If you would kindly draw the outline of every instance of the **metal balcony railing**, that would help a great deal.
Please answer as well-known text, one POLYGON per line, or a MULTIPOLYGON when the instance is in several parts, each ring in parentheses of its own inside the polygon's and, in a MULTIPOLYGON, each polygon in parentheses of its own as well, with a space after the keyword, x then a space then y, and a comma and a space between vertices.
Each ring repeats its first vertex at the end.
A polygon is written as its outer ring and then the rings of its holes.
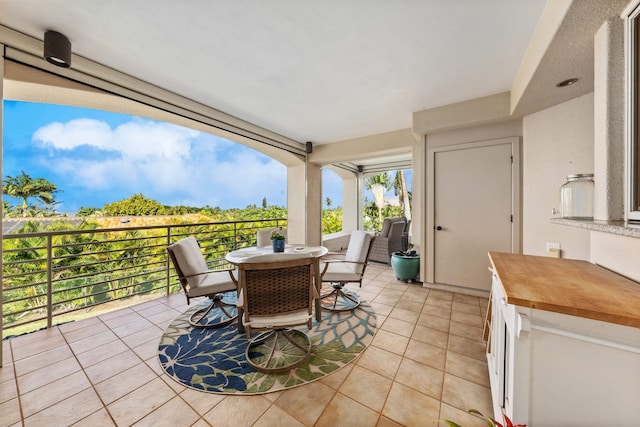
POLYGON ((9 334, 27 332, 67 321, 72 313, 99 305, 139 295, 172 293, 180 287, 167 255, 166 246, 187 236, 194 236, 200 244, 203 254, 211 269, 220 269, 228 266, 224 259, 224 254, 239 248, 255 245, 257 229, 287 226, 287 219, 254 220, 97 229, 10 234, 3 236, 3 248, 2 329, 9 334))

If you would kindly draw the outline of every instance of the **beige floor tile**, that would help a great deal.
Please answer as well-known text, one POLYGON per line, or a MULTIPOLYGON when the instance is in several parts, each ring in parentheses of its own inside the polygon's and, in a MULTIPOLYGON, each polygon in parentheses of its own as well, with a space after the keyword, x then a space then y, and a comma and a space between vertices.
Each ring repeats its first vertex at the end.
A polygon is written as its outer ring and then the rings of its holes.
POLYGON ((412 323, 416 323, 421 313, 401 308, 396 306, 389 315, 389 317, 406 321, 412 323))
POLYGON ((413 333, 411 338, 445 349, 447 348, 449 337, 447 333, 419 325, 416 325, 413 333))
POLYGON ((275 403, 275 405, 302 423, 309 426, 314 425, 324 410, 336 393, 335 390, 319 382, 312 382, 312 383, 299 387, 286 390, 275 403))
POLYGON ((68 346, 62 346, 34 355, 34 356, 18 360, 14 364, 17 375, 20 376, 47 366, 49 366, 54 363, 60 361, 73 357, 73 353, 68 346))
POLYGON ((95 385, 96 391, 105 403, 109 404, 115 401, 156 378, 156 375, 145 363, 141 362, 136 365, 95 385))
POLYGON ((393 310, 393 305, 391 305, 380 303, 374 301, 367 304, 369 304, 369 305, 377 315, 386 316, 393 310))
POLYGON ((315 425, 315 427, 355 426, 375 426, 379 418, 379 414, 344 395, 337 393, 315 425))
POLYGON ((381 411, 392 384, 392 379, 388 378, 368 370, 359 366, 356 366, 339 390, 341 394, 345 395, 377 412, 381 411))
POLYGON ((184 400, 201 415, 203 415, 209 411, 219 403, 227 396, 224 395, 211 393, 207 393, 190 388, 184 388, 186 389, 179 394, 184 400))
POLYGON ((437 289, 432 289, 429 294, 430 299, 431 298, 440 299, 444 300, 451 301, 453 300, 454 294, 451 292, 446 291, 437 289))
POLYGON ((201 417, 188 405, 180 397, 176 396, 134 424, 136 426, 141 427, 146 426, 150 427, 163 426, 189 426, 201 417))
POLYGON ((411 388, 398 383, 394 383, 382 412, 382 415, 403 426, 418 427, 431 426, 436 419, 438 419, 440 403, 438 400, 423 394, 411 388))
POLYGON ((103 408, 93 413, 77 422, 73 424, 73 427, 101 427, 116 426, 112 419, 107 410, 103 408))
MULTIPOLYGON (((479 306, 481 298, 474 296, 473 296, 462 294, 455 293, 453 296, 453 301, 455 302, 472 305, 479 306)), ((483 301, 486 301, 486 299, 482 298, 483 301)))
POLYGON ((446 371, 448 373, 487 387, 489 387, 488 366, 486 361, 479 360, 453 352, 447 352, 446 371))
POLYGON ((126 311, 128 312, 123 312, 118 316, 106 319, 102 318, 102 321, 111 329, 119 328, 125 325, 139 321, 144 320, 142 316, 132 310, 126 311))
POLYGON ((157 378, 107 406, 108 410, 113 417, 117 425, 131 425, 161 406, 176 395, 161 379, 157 378))
POLYGON ((145 319, 141 317, 140 319, 132 322, 128 322, 118 327, 112 328, 113 333, 117 335, 121 339, 129 335, 151 328, 156 327, 152 323, 145 319))
POLYGON ((149 359, 153 357, 157 357, 158 351, 159 339, 152 339, 142 343, 132 348, 132 350, 140 359, 145 360, 149 359))
POLYGON ((71 330, 63 333, 64 336, 67 342, 71 343, 88 337, 92 337, 97 334, 108 330, 108 328, 103 322, 97 322, 99 323, 89 324, 84 327, 71 330))
POLYGON ((425 307, 432 307, 437 308, 443 310, 450 311, 452 306, 452 302, 451 300, 441 299, 434 297, 430 294, 426 301, 425 302, 425 307))
POLYGON ((279 390, 281 391, 266 393, 262 395, 264 397, 272 403, 273 403, 286 391, 284 390, 279 390))
POLYGON ((480 307, 477 303, 475 304, 469 304, 458 302, 454 300, 453 304, 452 305, 452 311, 457 311, 480 316, 482 315, 480 307))
POLYGON ((446 357, 446 350, 417 340, 411 339, 405 352, 404 357, 440 370, 444 372, 446 357))
POLYGON ((108 343, 84 352, 76 355, 76 356, 80 363, 85 369, 100 362, 111 358, 128 350, 128 348, 121 340, 115 340, 108 343))
POLYGON ((393 306, 399 301, 400 297, 401 296, 392 296, 386 295, 381 292, 381 293, 376 296, 372 301, 374 303, 384 304, 388 305, 393 306))
POLYGON ((87 389, 91 386, 84 372, 78 371, 31 391, 27 393, 21 393, 21 403, 24 417, 28 417, 46 408, 64 400, 80 391, 87 389))
POLYGON ((443 387, 442 402, 464 411, 471 409, 475 409, 484 414, 492 414, 493 409, 492 404, 490 389, 489 387, 485 387, 463 379, 449 374, 445 374, 443 387))
POLYGON ((15 379, 11 378, 7 380, 0 383, 0 403, 1 403, 17 398, 18 394, 15 379))
POLYGON ((383 349, 400 355, 404 354, 409 338, 405 337, 389 332, 382 330, 378 330, 372 341, 371 345, 378 347, 383 349))
POLYGON ((440 399, 442 391, 444 372, 435 368, 404 358, 400 366, 395 381, 401 383, 433 398, 440 399))
POLYGON ((103 345, 117 340, 119 338, 111 331, 104 331, 91 336, 87 337, 74 342, 69 344, 69 345, 75 354, 79 354, 101 346, 103 345))
POLYGON ((18 377, 17 378, 20 393, 24 394, 57 380, 65 377, 79 371, 81 369, 75 358, 68 358, 37 370, 18 377))
POLYGON ((154 314, 145 318, 156 325, 162 324, 167 322, 171 322, 182 313, 178 311, 171 309, 165 310, 154 314))
POLYGON ((455 335, 470 339, 477 341, 483 341, 483 328, 469 325, 462 323, 451 321, 449 333, 455 335))
POLYGON ((147 328, 133 333, 128 335, 121 338, 124 343, 130 347, 134 347, 141 343, 153 340, 159 341, 164 331, 164 330, 153 324, 147 328))
POLYGON ((264 415, 260 417, 253 427, 270 427, 274 426, 283 427, 305 427, 305 425, 291 416, 281 409, 276 406, 271 406, 264 415))
POLYGON ((402 356, 396 354, 375 346, 369 346, 360 357, 357 361, 357 365, 361 366, 369 370, 387 377, 390 378, 394 378, 397 372, 399 366, 402 360, 402 356))
POLYGON ((425 314, 450 320, 451 314, 451 309, 448 309, 432 305, 428 305, 425 303, 421 312, 425 314))
POLYGON ((15 381, 15 379, 14 364, 10 363, 5 363, 3 367, 1 368, 0 369, 0 382, 11 381, 15 381))
POLYGON ((204 416, 205 420, 215 427, 241 427, 253 425, 267 410, 271 405, 269 401, 263 397, 259 396, 228 396, 221 402, 204 416))
POLYGON ((66 346, 67 344, 62 335, 56 327, 52 329, 43 331, 39 331, 36 335, 40 337, 40 339, 24 339, 20 340, 20 338, 27 337, 32 334, 10 339, 4 342, 2 346, 9 344, 11 345, 14 363, 24 358, 30 357, 62 346, 66 346))
POLYGON ((143 304, 132 307, 137 313, 146 318, 148 318, 159 313, 167 312, 167 306, 164 304, 156 300, 151 304, 143 304))
POLYGON ((448 350, 474 358, 481 361, 486 361, 486 345, 481 341, 472 340, 454 335, 449 336, 448 350))
POLYGON ((107 322, 108 321, 118 317, 125 316, 123 315, 135 313, 132 309, 128 308, 124 308, 117 310, 113 311, 104 313, 99 315, 98 318, 109 325, 107 322))
POLYGON ((118 354, 108 359, 104 360, 85 369, 87 375, 93 384, 97 384, 126 370, 136 365, 142 361, 138 358, 136 354, 129 350, 118 354))
POLYGON ((380 328, 383 330, 401 335, 401 336, 410 337, 416 324, 393 318, 387 318, 384 322, 380 328))
POLYGON ((321 378, 319 381, 328 386, 336 390, 340 387, 352 369, 355 364, 351 363, 336 371, 332 373, 321 378))
POLYGON ((20 423, 21 417, 20 406, 19 402, 17 398, 15 398, 2 403, 0 403, 0 414, 2 414, 2 425, 11 426, 11 425, 20 423))
POLYGON ((418 319, 417 324, 433 329, 444 332, 448 332, 450 325, 450 319, 431 315, 423 312, 418 319))
POLYGON ((376 427, 402 427, 401 425, 385 417, 380 417, 377 424, 376 423, 376 427))
POLYGON ((24 420, 25 427, 36 426, 62 426, 71 425, 87 417, 102 408, 102 404, 93 389, 89 388, 63 400, 59 403, 34 414, 24 420))
POLYGON ((458 311, 452 311, 451 316, 451 320, 457 322, 466 324, 471 326, 478 327, 483 327, 484 324, 484 320, 480 314, 470 314, 458 311))
POLYGON ((69 332, 79 329, 96 325, 102 323, 98 317, 90 317, 85 319, 84 319, 63 324, 58 326, 59 331, 66 335, 69 332))
POLYGON ((400 308, 412 311, 420 312, 423 309, 424 303, 420 301, 413 301, 409 299, 405 296, 403 296, 398 302, 396 305, 397 308, 400 308))

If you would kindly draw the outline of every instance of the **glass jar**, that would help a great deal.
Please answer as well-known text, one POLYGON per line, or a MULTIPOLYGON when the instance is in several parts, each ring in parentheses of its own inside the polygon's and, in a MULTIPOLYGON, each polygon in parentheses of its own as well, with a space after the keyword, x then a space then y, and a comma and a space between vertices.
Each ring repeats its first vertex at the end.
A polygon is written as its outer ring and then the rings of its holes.
POLYGON ((561 202, 561 217, 571 219, 593 219, 594 205, 594 185, 593 174, 576 174, 567 176, 567 182, 561 186, 560 190, 561 202))

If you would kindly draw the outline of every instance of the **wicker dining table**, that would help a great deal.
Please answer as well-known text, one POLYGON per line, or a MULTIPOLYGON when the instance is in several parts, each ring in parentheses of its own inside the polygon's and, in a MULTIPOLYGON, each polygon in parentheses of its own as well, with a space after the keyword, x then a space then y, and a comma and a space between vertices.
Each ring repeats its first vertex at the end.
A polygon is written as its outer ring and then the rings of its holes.
MULTIPOLYGON (((328 248, 321 246, 313 246, 290 244, 286 244, 284 254, 299 254, 303 253, 311 255, 315 259, 314 272, 315 276, 314 279, 319 295, 322 284, 320 278, 320 259, 328 253, 328 248)), ((255 246, 241 249, 233 251, 225 255, 226 261, 234 265, 238 265, 252 257, 262 255, 273 253, 273 246, 263 246, 259 247, 255 246)), ((321 321, 321 304, 319 299, 315 300, 315 317, 317 321, 321 321)), ((239 315, 238 325, 241 332, 243 331, 242 320, 239 315)))

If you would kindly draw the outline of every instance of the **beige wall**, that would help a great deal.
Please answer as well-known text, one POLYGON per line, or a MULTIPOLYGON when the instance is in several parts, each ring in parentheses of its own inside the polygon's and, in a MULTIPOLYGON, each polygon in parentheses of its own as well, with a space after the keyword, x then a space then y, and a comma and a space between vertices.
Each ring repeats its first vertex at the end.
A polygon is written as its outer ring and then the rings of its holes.
POLYGON ((560 186, 565 183, 567 175, 581 173, 594 173, 594 115, 593 94, 589 94, 538 112, 523 119, 523 254, 546 255, 546 242, 556 242, 561 244, 563 258, 582 259, 589 259, 589 231, 550 223, 552 209, 560 207, 559 190, 560 186))

